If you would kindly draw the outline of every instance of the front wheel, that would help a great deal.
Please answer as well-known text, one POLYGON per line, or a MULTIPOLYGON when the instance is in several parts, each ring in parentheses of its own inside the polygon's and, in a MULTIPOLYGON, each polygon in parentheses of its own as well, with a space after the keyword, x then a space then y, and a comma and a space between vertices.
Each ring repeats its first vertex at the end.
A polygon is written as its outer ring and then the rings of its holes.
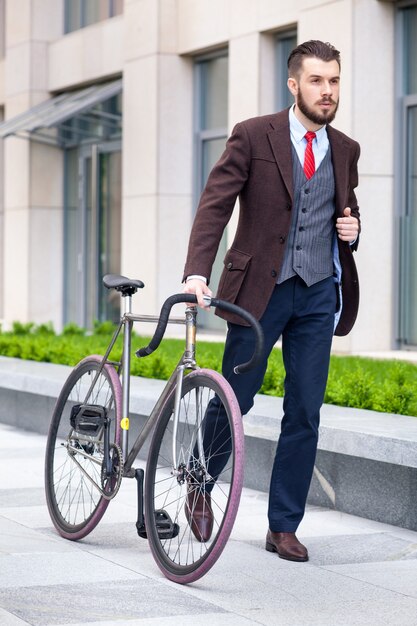
POLYGON ((181 395, 179 399, 179 421, 174 420, 175 388, 166 402, 156 425, 148 457, 145 491, 145 514, 147 534, 153 555, 158 565, 167 578, 177 583, 188 583, 197 580, 211 568, 219 557, 230 535, 238 509, 243 481, 244 437, 240 410, 232 388, 219 373, 209 370, 200 369, 190 373, 183 378, 181 395), (201 527, 201 515, 204 519, 201 527))
POLYGON ((59 534, 67 539, 76 540, 83 538, 92 531, 101 519, 110 501, 119 487, 123 472, 123 461, 120 447, 121 392, 120 381, 114 368, 107 363, 99 374, 102 357, 90 356, 80 362, 70 374, 57 400, 48 434, 45 464, 45 487, 47 504, 51 518, 59 534))

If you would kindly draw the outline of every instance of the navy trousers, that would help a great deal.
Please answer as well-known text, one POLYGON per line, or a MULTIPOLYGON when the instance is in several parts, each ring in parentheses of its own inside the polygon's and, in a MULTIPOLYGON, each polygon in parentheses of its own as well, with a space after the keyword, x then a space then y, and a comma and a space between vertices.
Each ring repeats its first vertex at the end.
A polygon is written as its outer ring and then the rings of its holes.
MULTIPOLYGON (((323 401, 327 380, 336 304, 336 290, 333 278, 329 277, 309 287, 298 277, 294 277, 276 286, 266 310, 260 321, 264 333, 265 343, 263 362, 257 368, 241 375, 234 374, 233 367, 249 359, 253 351, 253 334, 250 328, 229 323, 223 362, 223 374, 234 389, 243 416, 249 411, 262 384, 271 350, 281 336, 284 365, 286 374, 284 387, 285 391, 283 405, 284 413, 271 477, 268 515, 270 530, 277 532, 295 532, 304 514, 306 501, 314 467, 318 438, 320 409, 323 401)), ((215 401, 205 418, 204 446, 207 451, 216 440, 216 447, 222 454, 217 453, 209 468, 210 475, 216 478, 227 462, 230 452, 225 441, 220 443, 222 427, 218 419, 218 408, 215 401), (210 420, 210 411, 217 417, 210 420)))

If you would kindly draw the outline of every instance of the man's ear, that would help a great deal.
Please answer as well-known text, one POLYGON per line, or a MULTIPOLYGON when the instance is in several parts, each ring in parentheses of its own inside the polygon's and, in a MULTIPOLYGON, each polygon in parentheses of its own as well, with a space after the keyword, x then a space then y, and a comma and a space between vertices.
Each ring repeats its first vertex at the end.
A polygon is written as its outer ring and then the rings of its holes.
POLYGON ((289 77, 287 81, 287 85, 289 90, 293 96, 296 96, 298 92, 298 84, 295 78, 291 77, 289 77))

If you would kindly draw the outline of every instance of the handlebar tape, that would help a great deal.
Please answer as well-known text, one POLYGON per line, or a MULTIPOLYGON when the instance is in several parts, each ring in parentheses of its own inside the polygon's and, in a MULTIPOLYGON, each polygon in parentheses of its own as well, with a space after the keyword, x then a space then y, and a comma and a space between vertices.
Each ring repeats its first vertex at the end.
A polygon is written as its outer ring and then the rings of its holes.
MULTIPOLYGON (((263 332, 259 323, 249 312, 234 304, 221 300, 215 298, 211 298, 210 305, 237 315, 247 322, 252 328, 255 334, 255 347, 254 352, 250 360, 245 363, 235 366, 234 371, 237 375, 243 373, 251 369, 259 364, 263 353, 263 332)), ((147 356, 157 349, 164 335, 169 318, 170 311, 174 305, 182 302, 193 304, 197 304, 197 297, 193 294, 174 294, 167 299, 162 306, 160 315, 156 330, 148 346, 141 348, 136 352, 136 356, 141 357, 147 356)))

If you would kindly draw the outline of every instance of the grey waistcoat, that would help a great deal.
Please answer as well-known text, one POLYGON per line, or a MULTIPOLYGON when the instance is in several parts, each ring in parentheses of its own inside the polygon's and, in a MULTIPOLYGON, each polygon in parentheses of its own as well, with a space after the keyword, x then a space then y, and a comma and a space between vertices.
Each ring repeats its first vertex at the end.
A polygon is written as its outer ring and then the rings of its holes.
POLYGON ((307 180, 294 147, 292 149, 294 192, 294 210, 283 263, 277 283, 281 283, 297 274, 310 286, 332 275, 333 271, 333 256, 332 247, 335 227, 334 222, 335 205, 334 200, 335 190, 334 175, 331 157, 330 145, 328 150, 319 167, 311 179, 307 180))

